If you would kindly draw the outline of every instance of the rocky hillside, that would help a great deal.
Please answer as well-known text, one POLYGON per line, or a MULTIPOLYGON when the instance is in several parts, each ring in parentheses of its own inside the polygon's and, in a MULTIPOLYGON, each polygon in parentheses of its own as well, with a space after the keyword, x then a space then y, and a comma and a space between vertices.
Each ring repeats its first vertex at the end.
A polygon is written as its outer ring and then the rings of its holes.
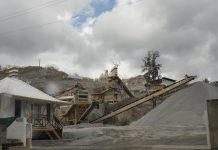
POLYGON ((143 75, 137 75, 139 76, 132 77, 128 79, 123 80, 124 82, 130 90, 134 95, 139 96, 143 95, 145 91, 145 80, 143 75))
MULTIPOLYGON (((20 79, 41 90, 47 93, 52 95, 59 92, 60 91, 73 86, 78 82, 82 84, 84 87, 90 90, 91 90, 95 87, 98 87, 100 83, 97 82, 92 79, 83 77, 77 78, 73 78, 73 77, 68 75, 68 74, 53 67, 43 67, 33 66, 29 66, 27 67, 20 67, 18 68, 19 72, 19 79, 20 79)), ((8 70, 6 69, 0 71, 0 79, 2 79, 8 76, 8 70)))
POLYGON ((145 79, 143 75, 137 75, 139 76, 132 77, 126 80, 126 83, 131 85, 135 85, 133 84, 138 85, 140 84, 140 85, 145 83, 145 79))
MULTIPOLYGON (((100 87, 104 84, 100 82, 90 78, 77 76, 68 75, 68 74, 55 68, 55 67, 50 66, 50 67, 27 66, 28 67, 18 67, 19 73, 19 79, 20 79, 41 90, 51 95, 53 95, 65 89, 69 88, 73 86, 78 82, 81 84, 91 92, 93 92, 93 89, 100 87)), ((127 79, 123 79, 124 82, 130 90, 134 92, 135 91, 143 90, 144 88, 144 81, 145 83, 144 76, 141 75, 127 79)), ((2 79, 8 76, 8 69, 2 69, 4 70, 0 70, 0 79, 2 79)))

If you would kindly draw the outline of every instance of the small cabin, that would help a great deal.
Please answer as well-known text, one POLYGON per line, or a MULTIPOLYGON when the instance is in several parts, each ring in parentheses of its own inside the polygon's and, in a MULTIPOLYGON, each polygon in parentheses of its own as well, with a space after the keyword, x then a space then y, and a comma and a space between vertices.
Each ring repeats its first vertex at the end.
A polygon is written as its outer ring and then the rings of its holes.
MULTIPOLYGON (((3 129, 5 137, 4 139, 11 140, 18 140, 23 143, 24 147, 26 144, 26 139, 32 139, 35 135, 39 135, 44 132, 49 138, 53 139, 57 139, 62 138, 62 125, 58 118, 56 117, 55 113, 55 109, 61 105, 67 105, 67 102, 64 102, 52 97, 41 91, 35 88, 23 81, 16 78, 5 77, 7 78, 0 80, 0 125, 3 129)), ((2 142, 6 142, 3 140, 2 138, 2 142)))

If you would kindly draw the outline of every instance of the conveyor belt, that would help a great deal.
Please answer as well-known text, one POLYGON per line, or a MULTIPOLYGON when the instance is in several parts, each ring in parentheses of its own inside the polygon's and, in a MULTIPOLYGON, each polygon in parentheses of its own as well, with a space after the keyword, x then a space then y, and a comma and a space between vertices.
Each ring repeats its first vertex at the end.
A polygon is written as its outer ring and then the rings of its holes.
POLYGON ((89 113, 97 106, 99 105, 99 103, 94 101, 93 103, 92 101, 92 103, 81 116, 79 119, 77 123, 80 123, 80 121, 84 120, 89 113))
POLYGON ((197 77, 195 76, 187 76, 186 74, 185 78, 171 85, 166 87, 163 89, 150 94, 151 95, 146 96, 142 98, 140 98, 134 102, 122 107, 122 108, 116 110, 110 113, 100 117, 90 122, 93 123, 99 122, 112 117, 117 115, 121 113, 137 106, 147 101, 153 100, 153 99, 166 93, 167 92, 168 92, 185 84, 195 79, 197 77))

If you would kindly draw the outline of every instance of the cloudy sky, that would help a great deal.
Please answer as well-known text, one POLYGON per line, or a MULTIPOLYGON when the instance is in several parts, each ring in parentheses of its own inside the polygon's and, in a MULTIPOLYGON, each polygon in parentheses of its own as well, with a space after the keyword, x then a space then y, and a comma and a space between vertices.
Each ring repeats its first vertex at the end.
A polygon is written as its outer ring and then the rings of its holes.
POLYGON ((95 78, 99 76, 104 70, 112 67, 114 62, 120 64, 119 69, 120 76, 124 78, 141 74, 142 58, 146 55, 148 50, 158 50, 160 54, 159 62, 163 65, 161 71, 163 75, 177 79, 181 78, 186 74, 198 75, 200 80, 206 77, 212 80, 218 80, 218 22, 217 18, 218 14, 218 1, 214 0, 109 0, 6 0, 0 0, 0 65, 17 65, 21 66, 32 65, 37 65, 40 58, 42 66, 53 65, 70 74, 77 73, 81 75, 95 78))

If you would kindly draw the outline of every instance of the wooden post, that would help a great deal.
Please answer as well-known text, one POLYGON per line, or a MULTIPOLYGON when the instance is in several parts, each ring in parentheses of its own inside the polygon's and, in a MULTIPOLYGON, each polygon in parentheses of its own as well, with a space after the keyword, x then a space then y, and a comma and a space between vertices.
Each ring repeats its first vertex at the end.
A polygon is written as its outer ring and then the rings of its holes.
POLYGON ((153 108, 157 107, 156 106, 156 98, 154 98, 153 101, 153 108))
POLYGON ((218 150, 218 116, 217 118, 218 110, 218 99, 214 99, 216 100, 207 100, 207 108, 208 116, 209 130, 210 140, 211 150, 218 150))
POLYGON ((75 105, 74 114, 74 124, 77 124, 77 107, 75 105))

